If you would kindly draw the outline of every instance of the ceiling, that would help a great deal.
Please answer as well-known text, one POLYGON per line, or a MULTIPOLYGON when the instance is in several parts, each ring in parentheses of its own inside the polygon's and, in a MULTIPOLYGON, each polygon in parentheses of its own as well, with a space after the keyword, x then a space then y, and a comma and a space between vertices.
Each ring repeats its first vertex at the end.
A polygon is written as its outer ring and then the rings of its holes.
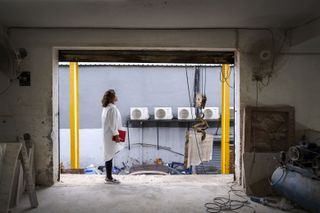
POLYGON ((302 24, 320 16, 320 0, 225 0, 0 0, 0 24, 9 27, 73 27, 116 28, 238 28, 242 27, 255 28, 291 28, 302 24))

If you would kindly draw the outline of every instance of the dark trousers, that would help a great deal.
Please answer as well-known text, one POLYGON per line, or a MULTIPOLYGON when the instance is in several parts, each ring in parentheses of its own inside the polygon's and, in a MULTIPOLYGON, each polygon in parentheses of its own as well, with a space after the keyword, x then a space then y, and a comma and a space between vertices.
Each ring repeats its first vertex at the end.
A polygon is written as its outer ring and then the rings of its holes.
POLYGON ((107 179, 111 180, 112 178, 112 161, 113 159, 110 160, 105 162, 106 176, 107 179))

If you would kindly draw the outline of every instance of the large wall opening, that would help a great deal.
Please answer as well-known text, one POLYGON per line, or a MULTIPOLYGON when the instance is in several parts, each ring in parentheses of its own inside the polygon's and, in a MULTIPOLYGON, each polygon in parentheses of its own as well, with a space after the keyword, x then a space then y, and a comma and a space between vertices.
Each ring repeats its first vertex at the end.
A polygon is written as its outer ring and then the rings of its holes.
MULTIPOLYGON (((101 119, 100 115, 101 111, 100 100, 105 90, 112 87, 118 92, 120 99, 118 106, 122 114, 123 125, 126 129, 130 118, 130 107, 148 107, 150 116, 154 116, 154 107, 172 107, 174 119, 177 119, 177 107, 187 107, 189 103, 188 87, 186 77, 190 79, 189 90, 193 86, 195 69, 200 69, 202 81, 201 85, 208 98, 207 107, 218 107, 221 113, 221 64, 232 64, 231 87, 231 105, 237 113, 236 96, 237 80, 234 63, 234 52, 194 51, 108 51, 61 50, 59 54, 60 65, 59 70, 59 107, 60 123, 59 127, 60 137, 60 162, 63 162, 65 167, 69 166, 67 161, 68 149, 68 112, 67 108, 68 96, 68 61, 81 61, 79 71, 80 121, 80 164, 83 169, 91 163, 97 165, 103 165, 101 150, 103 146, 100 136, 101 119)), ((115 156, 115 166, 121 168, 124 164, 150 164, 161 157, 163 163, 184 162, 185 133, 187 128, 154 128, 142 128, 132 125, 128 129, 130 133, 129 137, 130 145, 126 144, 126 148, 115 156)), ((203 163, 211 173, 220 173, 220 142, 219 137, 221 133, 219 117, 215 122, 211 122, 207 133, 216 136, 213 145, 213 152, 212 161, 203 163)), ((241 136, 236 135, 238 122, 234 122, 234 116, 232 115, 233 124, 231 130, 232 134, 230 138, 234 153, 239 147, 235 141, 241 136)), ((236 162, 233 154, 232 163, 233 168, 241 164, 236 162)), ((200 172, 204 170, 199 168, 193 172, 200 172)))

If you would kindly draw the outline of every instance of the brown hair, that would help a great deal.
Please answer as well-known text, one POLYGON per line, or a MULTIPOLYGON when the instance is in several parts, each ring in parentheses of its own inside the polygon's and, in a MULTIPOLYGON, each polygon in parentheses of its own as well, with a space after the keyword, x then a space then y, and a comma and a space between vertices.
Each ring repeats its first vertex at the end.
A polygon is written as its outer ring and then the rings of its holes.
POLYGON ((107 107, 111 102, 112 104, 114 100, 116 96, 116 95, 115 91, 112 89, 108 89, 110 90, 106 91, 102 99, 102 105, 103 107, 107 107))

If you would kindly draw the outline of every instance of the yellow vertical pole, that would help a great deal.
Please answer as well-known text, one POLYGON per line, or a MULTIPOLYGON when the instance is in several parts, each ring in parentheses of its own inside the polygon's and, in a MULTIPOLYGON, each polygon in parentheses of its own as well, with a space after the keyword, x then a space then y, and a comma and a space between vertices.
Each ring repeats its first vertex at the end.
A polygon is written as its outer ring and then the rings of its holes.
POLYGON ((224 174, 229 174, 230 170, 230 147, 229 143, 230 139, 229 137, 230 127, 230 71, 230 64, 223 64, 222 67, 221 77, 222 81, 222 90, 221 121, 221 130, 222 134, 221 141, 221 173, 224 174))
POLYGON ((79 154, 79 104, 78 83, 78 63, 76 62, 70 62, 70 149, 71 153, 70 158, 71 169, 76 169, 80 167, 79 154))

